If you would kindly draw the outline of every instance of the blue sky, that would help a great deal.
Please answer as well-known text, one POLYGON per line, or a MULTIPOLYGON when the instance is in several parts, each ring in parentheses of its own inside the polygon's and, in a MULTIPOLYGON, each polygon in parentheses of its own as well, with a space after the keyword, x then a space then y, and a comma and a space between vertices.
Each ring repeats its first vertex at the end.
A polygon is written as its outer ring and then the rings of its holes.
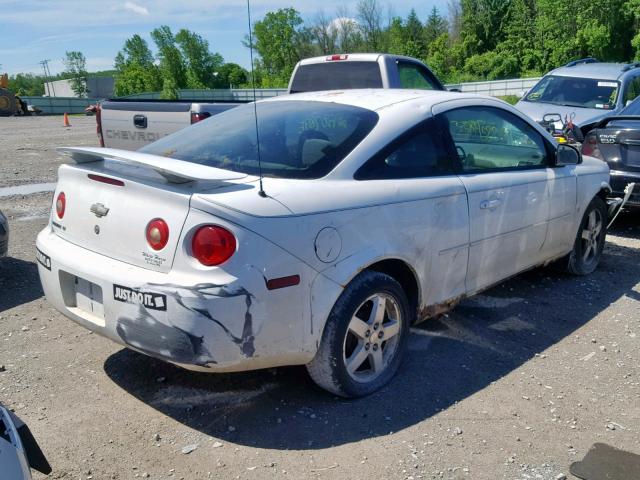
MULTIPOLYGON (((23 72, 41 73, 42 69, 38 62, 48 58, 51 72, 55 74, 63 69, 62 60, 67 50, 80 50, 86 56, 88 71, 112 69, 114 58, 126 39, 136 33, 140 34, 152 45, 149 33, 155 27, 166 24, 175 32, 181 28, 186 28, 198 33, 208 40, 212 51, 221 53, 227 62, 233 62, 249 67, 249 51, 240 43, 248 31, 245 0, 0 0, 2 11, 0 18, 0 72, 16 73, 23 72)), ((251 0, 252 20, 259 20, 268 11, 291 6, 297 9, 305 20, 311 20, 322 9, 326 15, 333 16, 337 8, 343 4, 354 17, 357 1, 346 0, 297 1, 251 0)), ((423 21, 434 5, 443 13, 447 13, 447 0, 381 0, 382 4, 396 15, 405 16, 413 6, 423 21)))

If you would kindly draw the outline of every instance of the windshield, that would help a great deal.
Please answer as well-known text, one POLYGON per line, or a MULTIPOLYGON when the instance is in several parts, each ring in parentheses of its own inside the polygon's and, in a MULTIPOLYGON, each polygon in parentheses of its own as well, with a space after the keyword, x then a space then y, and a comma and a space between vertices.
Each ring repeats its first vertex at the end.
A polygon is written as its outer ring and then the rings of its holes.
MULTIPOLYGON (((330 172, 373 129, 379 117, 375 112, 361 108, 334 103, 306 101, 268 101, 256 103, 258 124, 261 166, 263 175, 284 178, 319 178, 330 172)), ((254 104, 248 104, 227 111, 164 138, 142 148, 140 152, 164 156, 204 165, 255 175, 259 175, 258 153, 256 138, 256 122, 254 114, 254 104)))
POLYGON ((547 103, 565 106, 610 110, 615 108, 619 86, 618 81, 592 79, 587 78, 556 76, 549 75, 545 77, 531 89, 525 98, 525 101, 547 103))

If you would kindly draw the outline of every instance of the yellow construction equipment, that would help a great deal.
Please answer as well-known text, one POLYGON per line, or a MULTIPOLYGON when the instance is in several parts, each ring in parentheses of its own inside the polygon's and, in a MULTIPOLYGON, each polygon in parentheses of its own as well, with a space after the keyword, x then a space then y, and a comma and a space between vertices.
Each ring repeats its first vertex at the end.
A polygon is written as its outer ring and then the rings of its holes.
POLYGON ((0 116, 27 115, 29 114, 26 104, 21 99, 8 89, 8 74, 0 75, 0 116))

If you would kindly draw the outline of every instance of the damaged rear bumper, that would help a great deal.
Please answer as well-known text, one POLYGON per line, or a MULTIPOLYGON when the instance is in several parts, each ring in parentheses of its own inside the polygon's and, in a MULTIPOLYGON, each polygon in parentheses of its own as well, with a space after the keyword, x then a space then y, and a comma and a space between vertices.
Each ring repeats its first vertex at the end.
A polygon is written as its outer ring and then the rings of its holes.
POLYGON ((235 276, 221 270, 214 272, 156 272, 115 260, 74 245, 45 229, 37 237, 37 258, 40 277, 47 300, 59 311, 79 324, 122 345, 151 356, 194 370, 218 372, 249 370, 283 365, 304 364, 311 360, 316 351, 307 342, 305 324, 310 321, 310 286, 317 273, 302 264, 296 267, 305 281, 298 286, 280 291, 267 291, 263 271, 251 265, 235 276))

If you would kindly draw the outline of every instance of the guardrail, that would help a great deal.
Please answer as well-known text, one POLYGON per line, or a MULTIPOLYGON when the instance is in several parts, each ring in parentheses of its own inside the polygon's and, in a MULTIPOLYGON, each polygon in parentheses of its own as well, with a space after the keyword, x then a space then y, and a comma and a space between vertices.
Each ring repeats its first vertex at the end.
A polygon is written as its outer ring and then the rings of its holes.
POLYGON ((542 77, 536 77, 538 78, 513 79, 493 81, 471 82, 456 84, 450 84, 446 85, 447 89, 456 88, 465 93, 475 93, 493 96, 500 96, 517 95, 521 92, 528 90, 534 86, 542 77))
POLYGON ((92 98, 60 97, 46 97, 24 96, 20 98, 28 104, 38 108, 45 114, 59 114, 61 115, 65 113, 72 114, 83 113, 86 107, 99 101, 98 99, 92 98))
MULTIPOLYGON (((179 100, 204 101, 254 101, 254 93, 253 89, 184 89, 177 92, 179 100)), ((287 89, 255 89, 255 98, 262 99, 282 95, 287 93, 287 89)), ((145 92, 147 93, 136 94, 119 97, 123 99, 140 100, 156 100, 160 99, 160 92, 145 92)))
MULTIPOLYGON (((472 82, 446 85, 448 89, 456 88, 466 93, 475 93, 493 96, 501 96, 516 95, 533 87, 541 78, 512 79, 494 81, 472 82)), ((57 97, 21 97, 24 101, 39 108, 44 114, 82 113, 88 105, 96 103, 99 99, 91 98, 57 97)), ((178 90, 179 100, 204 101, 254 101, 254 93, 253 89, 201 89, 178 90)), ((287 94, 287 89, 255 89, 255 98, 262 99, 287 94)), ((160 92, 149 92, 119 97, 124 99, 155 100, 160 99, 160 92)))

